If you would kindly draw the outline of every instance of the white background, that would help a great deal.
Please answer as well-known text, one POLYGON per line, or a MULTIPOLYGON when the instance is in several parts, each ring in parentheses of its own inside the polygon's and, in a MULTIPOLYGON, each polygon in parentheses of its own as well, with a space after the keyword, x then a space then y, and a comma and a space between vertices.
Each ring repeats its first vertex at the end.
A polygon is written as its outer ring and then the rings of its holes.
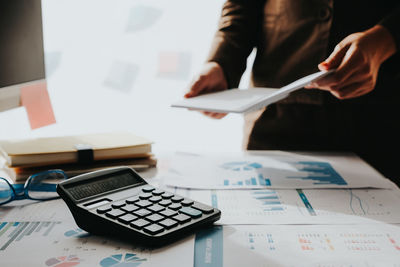
MULTIPOLYGON (((42 0, 46 69, 49 91, 57 122, 56 124, 30 131, 25 109, 23 107, 0 113, 0 138, 5 139, 25 137, 67 135, 74 134, 128 130, 151 139, 155 142, 155 152, 159 149, 195 151, 239 151, 242 147, 242 137, 243 117, 239 115, 229 115, 221 120, 210 119, 197 112, 170 108, 171 103, 182 98, 191 81, 200 70, 207 56, 213 36, 215 32, 223 1, 219 0, 187 1, 169 0, 171 1, 153 0, 144 1, 66 0, 60 1, 42 0), (178 78, 160 77, 158 73, 160 52, 183 52, 189 54, 188 74, 178 78), (131 88, 127 90, 116 90, 105 84, 112 65, 116 61, 126 62, 139 66, 138 72, 131 88), (127 31, 128 24, 134 18, 130 17, 131 9, 144 7, 154 11, 160 15, 148 23, 146 29, 134 31, 127 31)), ((240 87, 246 86, 249 77, 246 73, 240 87)))

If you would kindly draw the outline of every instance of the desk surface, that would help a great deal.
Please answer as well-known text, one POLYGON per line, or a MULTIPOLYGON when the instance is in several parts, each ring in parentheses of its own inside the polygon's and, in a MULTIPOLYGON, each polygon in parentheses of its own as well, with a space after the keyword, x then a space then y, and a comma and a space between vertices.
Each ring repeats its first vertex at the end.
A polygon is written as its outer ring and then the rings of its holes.
MULTIPOLYGON (((65 204, 60 200, 36 203, 25 201, 13 202, 0 208, 0 261, 8 266, 120 266, 123 262, 125 266, 193 266, 201 267, 206 266, 383 266, 397 266, 400 258, 400 207, 396 206, 400 198, 400 194, 398 188, 386 189, 311 189, 297 190, 293 189, 223 190, 193 190, 172 188, 168 188, 188 197, 215 205, 222 210, 223 217, 220 222, 224 225, 217 225, 164 248, 153 251, 145 250, 131 243, 103 237, 89 235, 77 227, 65 204), (311 218, 299 224, 294 222, 300 218, 311 218), (255 218, 259 219, 254 223, 248 223, 255 218), (304 200, 304 196, 308 201, 309 207, 304 200)), ((160 158, 160 166, 142 173, 148 182, 154 185, 163 187, 171 157, 160 158)))

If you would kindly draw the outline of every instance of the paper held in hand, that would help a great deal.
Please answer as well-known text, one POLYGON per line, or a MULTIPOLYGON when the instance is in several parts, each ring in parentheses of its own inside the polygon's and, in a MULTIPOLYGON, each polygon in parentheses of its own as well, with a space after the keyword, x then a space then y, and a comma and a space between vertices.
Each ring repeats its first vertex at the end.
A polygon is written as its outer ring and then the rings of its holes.
POLYGON ((334 70, 329 71, 323 71, 312 74, 295 81, 292 83, 279 89, 273 88, 252 88, 244 90, 232 89, 219 92, 206 94, 181 100, 172 104, 172 107, 186 108, 196 110, 200 110, 223 113, 244 113, 256 110, 262 108, 285 98, 291 93, 333 72, 334 70))

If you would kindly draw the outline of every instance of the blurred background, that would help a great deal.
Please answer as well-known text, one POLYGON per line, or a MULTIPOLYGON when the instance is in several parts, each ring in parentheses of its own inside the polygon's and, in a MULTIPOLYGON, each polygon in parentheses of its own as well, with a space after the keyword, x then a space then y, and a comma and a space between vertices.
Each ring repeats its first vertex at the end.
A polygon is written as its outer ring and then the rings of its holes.
MULTIPOLYGON (((229 115, 221 120, 210 119, 197 112, 171 108, 171 103, 182 98, 191 81, 200 70, 206 58, 217 24, 223 2, 222 0, 187 1, 125 0, 112 1, 98 0, 42 0, 45 59, 48 88, 57 123, 31 131, 24 106, 0 113, 0 125, 5 126, 0 131, 0 139, 66 135, 127 130, 155 141, 154 151, 162 150, 201 151, 241 151, 243 119, 240 115, 229 115)), ((240 87, 246 87, 249 75, 246 71, 240 87)))

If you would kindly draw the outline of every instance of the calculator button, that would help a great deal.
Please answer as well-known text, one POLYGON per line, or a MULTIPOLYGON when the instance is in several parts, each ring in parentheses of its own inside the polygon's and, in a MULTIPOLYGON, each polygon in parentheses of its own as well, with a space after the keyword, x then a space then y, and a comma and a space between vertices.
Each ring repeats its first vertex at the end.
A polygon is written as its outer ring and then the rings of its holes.
POLYGON ((154 223, 161 221, 162 220, 166 218, 158 214, 153 214, 151 215, 146 217, 146 219, 154 223))
POLYGON ((118 221, 125 224, 128 224, 138 218, 138 217, 131 214, 127 214, 118 218, 118 221))
POLYGON ((154 196, 150 198, 149 201, 150 201, 155 203, 160 201, 163 199, 159 196, 154 196))
POLYGON ((144 199, 148 199, 152 197, 152 194, 150 193, 144 193, 140 195, 139 194, 139 198, 143 200, 144 199))
POLYGON ((143 192, 148 193, 153 191, 154 189, 155 191, 155 188, 150 186, 145 186, 147 187, 143 187, 142 190, 143 192))
POLYGON ((165 210, 159 213, 162 215, 166 217, 170 217, 174 216, 178 214, 177 212, 173 210, 168 209, 166 210, 165 210))
POLYGON ((164 220, 159 222, 159 224, 163 226, 168 229, 178 226, 178 222, 174 220, 168 218, 164 220))
POLYGON ((194 201, 187 199, 185 199, 180 203, 184 206, 189 206, 193 204, 194 202, 194 201))
POLYGON ((154 212, 159 212, 165 210, 165 207, 161 206, 157 204, 154 205, 147 208, 148 209, 154 212))
POLYGON ((110 205, 105 205, 107 206, 104 206, 97 208, 96 212, 97 210, 97 214, 98 213, 102 214, 107 212, 111 210, 112 209, 110 205))
POLYGON ((141 208, 133 204, 129 204, 125 206, 120 209, 122 210, 130 213, 139 209, 141 208))
POLYGON ((166 199, 161 201, 157 204, 164 206, 169 206, 172 202, 169 200, 166 199))
POLYGON ((201 217, 202 213, 201 211, 194 209, 190 207, 183 207, 183 208, 179 210, 179 212, 185 214, 194 218, 196 218, 201 217))
POLYGON ((146 227, 142 230, 145 231, 147 233, 154 235, 155 235, 164 231, 164 227, 163 227, 159 225, 153 224, 151 225, 146 227))
POLYGON ((166 192, 160 189, 155 189, 157 190, 152 191, 152 194, 156 196, 162 195, 162 194, 166 192))
POLYGON ((123 215, 127 213, 123 211, 118 209, 116 209, 111 211, 110 211, 105 214, 106 216, 110 218, 115 219, 118 217, 122 216, 123 215))
POLYGON ((174 202, 181 202, 183 199, 184 198, 179 196, 175 196, 171 198, 171 201, 174 202))
POLYGON ((145 209, 142 209, 138 210, 132 213, 135 215, 140 217, 144 217, 151 214, 152 212, 149 211, 145 209))
POLYGON ((206 214, 212 213, 214 210, 214 208, 210 206, 208 206, 197 202, 195 203, 191 206, 191 207, 195 209, 199 210, 206 214))
POLYGON ((114 208, 118 208, 122 207, 126 205, 124 201, 118 201, 113 203, 110 205, 114 208))
POLYGON ((126 203, 131 204, 139 201, 140 200, 138 196, 133 196, 135 197, 131 197, 127 199, 126 198, 126 203))
POLYGON ((181 224, 183 224, 190 221, 191 219, 190 217, 184 214, 181 214, 177 215, 171 218, 177 221, 181 224))
POLYGON ((173 194, 169 192, 166 192, 164 193, 160 196, 164 199, 169 199, 173 197, 174 195, 173 194))
POLYGON ((142 200, 140 201, 135 203, 135 205, 136 205, 143 208, 146 207, 153 205, 153 203, 147 200, 142 200))
POLYGON ((130 226, 136 229, 140 229, 150 224, 150 222, 146 220, 143 219, 139 219, 130 223, 130 226))
POLYGON ((168 208, 175 210, 177 210, 181 208, 182 206, 178 203, 175 203, 171 204, 168 208))

